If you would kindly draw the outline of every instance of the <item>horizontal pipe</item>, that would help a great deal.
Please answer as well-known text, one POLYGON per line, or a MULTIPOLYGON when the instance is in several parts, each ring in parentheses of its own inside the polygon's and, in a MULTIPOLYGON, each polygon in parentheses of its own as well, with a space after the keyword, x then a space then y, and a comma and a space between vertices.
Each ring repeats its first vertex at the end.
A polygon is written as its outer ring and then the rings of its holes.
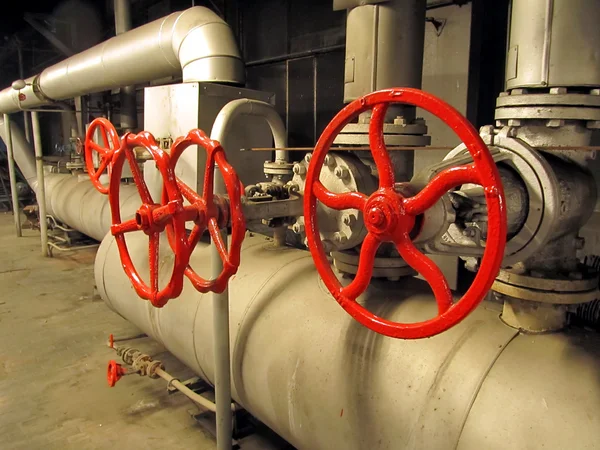
POLYGON ((125 33, 121 34, 46 69, 38 75, 28 78, 25 87, 19 90, 8 87, 0 92, 0 113, 9 113, 87 94, 182 74, 184 82, 201 81, 243 84, 245 79, 244 67, 236 41, 229 26, 211 10, 203 7, 193 7, 184 11, 174 13, 125 33))
MULTIPOLYGON (((309 252, 290 248, 276 250, 263 236, 247 236, 244 242, 240 267, 230 286, 232 396, 234 400, 296 447, 314 450, 340 448, 347 450, 376 449, 445 449, 568 448, 576 441, 578 448, 595 448, 600 415, 592 413, 600 402, 600 387, 597 368, 600 363, 600 336, 575 329, 560 334, 528 336, 503 324, 494 303, 484 303, 454 328, 438 336, 416 341, 391 339, 376 334, 351 319, 322 286, 309 252)), ((209 295, 197 293, 187 280, 182 295, 159 310, 133 294, 130 283, 120 267, 119 253, 113 238, 108 236, 100 245, 95 266, 96 285, 107 305, 159 342, 207 382, 215 383, 212 317, 213 308, 209 295)), ((410 278, 398 282, 374 281, 359 301, 373 312, 391 321, 410 322, 428 319, 436 315, 436 303, 426 283, 410 278)), ((147 238, 143 233, 129 233, 128 246, 136 268, 143 274, 148 273, 147 238)), ((191 256, 190 265, 198 270, 206 267, 211 250, 201 243, 191 256)), ((159 276, 167 278, 172 267, 166 258, 159 276)))

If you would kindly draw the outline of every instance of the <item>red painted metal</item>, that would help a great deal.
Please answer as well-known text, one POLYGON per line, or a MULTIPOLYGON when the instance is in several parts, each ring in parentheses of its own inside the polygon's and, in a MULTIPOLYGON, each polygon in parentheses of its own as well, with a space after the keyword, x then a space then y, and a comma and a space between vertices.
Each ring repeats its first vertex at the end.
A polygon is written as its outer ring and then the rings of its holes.
POLYGON ((434 336, 454 326, 474 310, 489 290, 500 268, 506 241, 506 215, 503 188, 498 171, 488 149, 473 126, 455 109, 437 97, 417 89, 395 88, 374 92, 352 102, 339 112, 325 129, 314 150, 307 174, 304 202, 304 213, 308 245, 318 270, 327 288, 342 307, 361 324, 381 334, 395 338, 414 339, 434 336), (416 248, 410 237, 416 217, 435 204, 449 189, 465 183, 475 183, 483 186, 488 210, 488 236, 480 268, 472 285, 459 301, 454 302, 448 283, 440 269, 416 248), (383 127, 386 110, 393 103, 409 104, 422 108, 443 120, 465 144, 473 159, 473 163, 444 170, 435 176, 426 187, 412 197, 405 197, 394 189, 395 182, 392 164, 384 142, 383 127), (391 242, 395 244, 402 258, 425 278, 432 288, 438 307, 438 315, 431 319, 416 323, 396 323, 377 316, 367 310, 356 301, 358 296, 365 291, 371 279, 376 251, 382 242, 391 242), (360 114, 372 108, 372 114, 369 132, 370 147, 379 175, 379 188, 370 196, 357 192, 338 194, 330 192, 319 182, 319 176, 327 151, 344 126, 360 114), (317 200, 330 208, 339 209, 356 208, 362 212, 368 233, 362 245, 357 275, 349 285, 343 287, 332 270, 320 239, 317 217, 317 200))
POLYGON ((110 178, 112 170, 112 161, 114 153, 120 148, 121 144, 119 137, 115 128, 110 121, 104 118, 96 118, 90 125, 86 133, 85 142, 85 161, 88 173, 93 184, 98 191, 104 194, 108 194, 110 187, 102 185, 99 180, 100 177, 106 170, 110 178), (100 155, 100 162, 97 170, 94 166, 93 155, 94 151, 100 155), (94 141, 94 135, 98 129, 103 142, 103 146, 94 141))
POLYGON ((128 133, 122 137, 122 147, 114 153, 109 189, 109 200, 112 217, 111 231, 116 240, 123 268, 129 278, 136 292, 140 297, 148 300, 156 307, 163 307, 168 300, 179 296, 183 288, 184 271, 188 263, 190 253, 188 249, 185 225, 185 213, 182 196, 177 185, 168 154, 159 148, 153 136, 147 132, 142 132, 136 135, 128 133), (161 175, 164 188, 164 201, 160 203, 155 202, 150 193, 137 164, 133 150, 136 147, 143 147, 150 152, 161 175), (120 211, 120 183, 123 166, 126 160, 129 162, 142 204, 132 219, 122 221, 120 211), (149 238, 149 285, 141 278, 133 263, 126 244, 125 233, 143 231, 149 238), (158 274, 159 270, 159 244, 160 234, 168 225, 172 231, 171 246, 174 256, 171 277, 164 287, 159 288, 158 274))
POLYGON ((114 387, 117 382, 121 379, 121 377, 127 373, 127 369, 124 368, 114 360, 110 360, 107 367, 107 380, 110 387, 114 387))
MULTIPOLYGON (((209 291, 220 293, 226 288, 229 279, 237 272, 240 262, 241 245, 244 238, 246 228, 241 202, 241 194, 243 188, 236 173, 230 164, 226 161, 225 153, 219 142, 210 139, 202 130, 194 129, 185 136, 177 139, 171 149, 171 165, 173 172, 180 156, 187 147, 197 145, 205 149, 207 153, 203 187, 201 195, 177 178, 177 185, 183 196, 190 204, 184 207, 186 220, 190 220, 196 222, 186 242, 189 252, 193 251, 203 233, 208 229, 212 242, 216 245, 223 263, 223 269, 217 278, 211 280, 207 280, 198 275, 188 264, 184 273, 197 290, 204 293, 209 291), (215 164, 222 176, 229 199, 214 194, 214 181, 215 164), (231 226, 231 238, 228 249, 221 235, 220 229, 231 226)), ((170 242, 174 241, 174 232, 171 226, 167 226, 167 232, 170 242)))

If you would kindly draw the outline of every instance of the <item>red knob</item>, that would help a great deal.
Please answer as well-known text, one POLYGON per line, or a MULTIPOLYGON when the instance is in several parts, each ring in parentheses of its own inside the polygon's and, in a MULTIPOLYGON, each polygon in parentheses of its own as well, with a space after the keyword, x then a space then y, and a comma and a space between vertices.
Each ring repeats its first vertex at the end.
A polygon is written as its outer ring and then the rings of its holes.
MULTIPOLYGON (((204 293, 210 291, 220 293, 226 288, 229 279, 237 272, 240 262, 241 245, 244 238, 246 227, 241 202, 241 194, 243 188, 236 173, 225 157, 225 153, 219 142, 212 140, 200 129, 191 130, 185 137, 178 138, 172 147, 170 155, 173 171, 183 151, 190 146, 197 145, 205 149, 207 153, 202 194, 201 196, 177 177, 177 185, 183 196, 190 204, 184 207, 186 220, 193 220, 195 224, 187 240, 187 246, 191 254, 203 233, 208 229, 213 244, 217 246, 221 258, 223 262, 223 268, 218 277, 212 280, 207 280, 198 275, 189 264, 186 268, 185 274, 197 290, 204 293), (228 201, 223 197, 214 195, 214 177, 215 163, 222 175, 228 196, 228 201), (219 230, 231 224, 231 240, 228 250, 219 230)), ((171 244, 176 243, 174 229, 169 225, 166 230, 171 244)))
POLYGON ((155 307, 162 307, 171 299, 179 296, 183 288, 183 275, 189 259, 182 197, 175 179, 168 154, 159 148, 153 136, 147 132, 142 132, 136 135, 127 133, 123 138, 122 147, 114 153, 112 172, 109 188, 109 200, 112 217, 111 231, 116 240, 123 268, 139 297, 149 300, 155 307), (156 202, 151 195, 136 161, 134 151, 134 147, 145 147, 153 158, 161 176, 164 189, 164 202, 160 203, 156 202), (126 159, 129 162, 134 180, 141 200, 141 205, 132 219, 122 221, 120 210, 120 191, 122 167, 126 159), (148 235, 148 260, 149 284, 141 277, 131 258, 124 234, 140 231, 148 235), (161 233, 168 225, 172 231, 171 247, 174 254, 173 266, 170 277, 163 287, 159 287, 159 250, 161 233))
POLYGON ((304 202, 304 213, 308 245, 320 275, 328 289, 341 306, 357 321, 380 334, 397 338, 412 339, 429 337, 440 333, 457 324, 475 309, 489 290, 500 268, 506 240, 506 215, 502 183, 494 161, 488 149, 473 126, 454 108, 431 94, 412 88, 394 88, 371 93, 349 104, 334 117, 322 134, 314 150, 307 174, 304 202), (434 262, 419 251, 412 242, 410 235, 415 227, 415 219, 438 201, 449 189, 465 183, 474 183, 483 186, 488 210, 488 235, 480 268, 472 285, 461 299, 454 303, 447 280, 434 262), (412 197, 405 197, 395 190, 394 170, 384 142, 383 125, 388 106, 394 103, 402 103, 420 107, 443 120, 465 144, 473 159, 473 163, 450 168, 438 173, 425 188, 412 197), (356 301, 359 295, 365 291, 371 279, 376 252, 382 242, 393 242, 402 258, 425 278, 432 288, 438 307, 438 315, 432 319, 416 323, 398 323, 386 320, 370 312, 356 301), (327 153, 336 136, 351 120, 367 110, 372 110, 369 134, 371 152, 379 174, 379 188, 370 196, 356 192, 337 194, 328 191, 319 180, 320 171, 327 153), (357 275, 349 285, 343 287, 332 271, 320 238, 317 217, 317 199, 327 207, 339 210, 353 208, 362 212, 368 232, 362 245, 357 275))
POLYGON ((98 191, 104 194, 108 194, 109 188, 100 183, 99 178, 106 170, 110 178, 112 170, 112 159, 116 150, 120 148, 121 145, 119 137, 115 128, 106 118, 98 118, 91 122, 86 133, 85 142, 85 161, 88 173, 93 184, 98 191), (100 159, 98 168, 94 168, 93 151, 99 153, 100 159), (98 144, 94 141, 94 137, 97 130, 99 130, 103 145, 98 144))
POLYGON ((127 370, 113 360, 110 360, 107 367, 107 380, 110 387, 114 387, 117 381, 119 381, 123 375, 127 374, 127 370))

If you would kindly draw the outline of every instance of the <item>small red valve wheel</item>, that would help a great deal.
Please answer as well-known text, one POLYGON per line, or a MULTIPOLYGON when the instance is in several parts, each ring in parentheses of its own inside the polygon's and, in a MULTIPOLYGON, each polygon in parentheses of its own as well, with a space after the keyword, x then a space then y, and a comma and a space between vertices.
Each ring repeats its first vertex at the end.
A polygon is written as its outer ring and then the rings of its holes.
MULTIPOLYGON (((243 188, 235 171, 227 161, 224 150, 218 141, 211 140, 202 130, 196 129, 191 131, 184 137, 178 138, 171 148, 171 163, 174 171, 178 160, 185 149, 192 145, 197 145, 205 149, 207 153, 202 194, 201 196, 177 177, 177 185, 183 196, 190 204, 184 207, 187 220, 193 220, 195 224, 186 242, 191 253, 207 228, 213 243, 217 248, 223 264, 223 269, 216 279, 208 280, 200 277, 189 264, 185 270, 185 274, 197 290, 203 293, 210 292, 220 293, 224 291, 230 278, 237 272, 240 262, 241 245, 244 238, 246 227, 241 202, 241 194, 243 188), (214 194, 214 184, 215 164, 222 176, 229 199, 214 194), (224 241, 220 230, 226 227, 231 224, 231 238, 229 249, 224 241)), ((173 231, 170 226, 166 228, 171 242, 173 240, 173 231)))
POLYGON ((107 380, 110 387, 114 387, 116 383, 120 380, 123 375, 127 374, 127 370, 113 360, 110 360, 107 367, 107 380))
POLYGON ((122 146, 114 155, 112 174, 109 187, 110 193, 109 197, 112 219, 111 231, 116 240, 123 268, 129 278, 136 292, 140 297, 148 300, 156 307, 163 307, 168 300, 179 296, 183 288, 183 277, 189 258, 183 213, 183 199, 177 185, 171 168, 169 155, 159 148, 153 136, 147 132, 136 134, 125 134, 122 146), (135 159, 134 147, 142 147, 150 152, 161 175, 165 194, 165 201, 160 204, 154 201, 145 182, 135 159), (142 204, 132 219, 122 221, 120 210, 120 180, 125 159, 129 162, 133 176, 142 204), (149 275, 150 283, 146 284, 140 276, 133 263, 126 242, 125 233, 140 231, 149 236, 149 275), (159 288, 159 253, 160 235, 168 224, 172 230, 172 248, 174 255, 173 269, 169 280, 164 287, 159 288))
POLYGON ((102 184, 99 179, 106 170, 110 179, 112 168, 112 160, 115 152, 121 145, 119 137, 115 128, 110 121, 104 118, 98 118, 93 120, 88 128, 85 139, 85 161, 88 173, 93 184, 97 190, 103 194, 108 194, 110 188, 102 184), (93 151, 98 153, 101 158, 97 170, 94 166, 93 151), (93 141, 97 130, 99 131, 101 138, 103 142, 103 146, 93 141))
POLYGON ((476 308, 489 290, 500 268, 506 240, 506 215, 502 183, 492 156, 475 129, 457 110, 431 94, 412 88, 396 88, 374 92, 352 102, 337 114, 324 131, 315 148, 307 174, 304 203, 304 213, 308 245, 318 270, 327 288, 342 307, 361 324, 381 334, 395 338, 414 339, 434 336, 457 324, 476 308), (415 219, 431 207, 450 189, 469 182, 483 186, 488 210, 488 235, 480 268, 473 283, 463 297, 455 304, 447 281, 440 269, 414 246, 409 235, 415 226, 415 219), (465 144, 473 159, 473 163, 450 168, 438 173, 425 188, 412 197, 405 197, 394 189, 395 185, 394 171, 384 142, 383 125, 388 104, 400 103, 421 107, 443 120, 465 144), (402 258, 430 284, 437 302, 438 315, 432 319, 415 323, 396 323, 377 316, 360 305, 356 300, 366 289, 371 279, 376 252, 382 242, 393 242, 402 258), (370 109, 372 113, 369 131, 370 149, 379 173, 379 188, 370 196, 356 192, 337 194, 328 191, 319 180, 320 171, 327 153, 336 136, 353 118, 370 109), (368 231, 361 248, 357 275, 349 285, 343 287, 334 274, 327 259, 319 234, 317 219, 317 199, 328 207, 339 210, 354 208, 361 210, 368 231))

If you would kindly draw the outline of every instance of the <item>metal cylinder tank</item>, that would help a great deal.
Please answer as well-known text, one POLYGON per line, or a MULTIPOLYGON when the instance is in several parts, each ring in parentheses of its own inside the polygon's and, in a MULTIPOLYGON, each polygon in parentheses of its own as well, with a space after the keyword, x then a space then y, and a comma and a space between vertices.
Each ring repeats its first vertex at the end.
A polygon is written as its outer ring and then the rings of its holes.
MULTIPOLYGON (((309 252, 288 248, 275 248, 265 237, 248 235, 245 239, 240 269, 229 285, 231 324, 232 393, 236 401, 299 449, 438 449, 573 448, 595 448, 600 440, 600 378, 600 336, 575 330, 562 334, 526 336, 499 321, 500 305, 485 303, 455 328, 433 338, 414 341, 395 340, 378 335, 358 324, 338 306, 321 283, 309 252)), ((157 340, 205 380, 214 383, 212 312, 210 296, 197 293, 187 281, 182 295, 159 310, 137 297, 122 270, 114 240, 110 235, 101 243, 94 270, 99 293, 111 308, 157 340)), ((436 304, 427 285, 415 278, 399 282, 375 281, 359 300, 379 316, 398 321, 418 321, 435 315, 436 304)), ((130 252, 140 273, 147 273, 147 238, 141 232, 126 235, 130 252)), ((204 275, 209 274, 209 248, 196 248, 190 264, 204 275)), ((168 277, 171 266, 168 255, 161 258, 161 275, 168 277)))
POLYGON ((538 87, 600 86, 600 26, 600 3, 596 0, 512 0, 510 26, 510 33, 506 66, 506 89, 538 87))
POLYGON ((376 90, 399 86, 421 88, 425 24, 425 0, 393 0, 379 4, 358 6, 348 12, 346 31, 346 55, 344 87, 344 102, 349 102, 376 90))

